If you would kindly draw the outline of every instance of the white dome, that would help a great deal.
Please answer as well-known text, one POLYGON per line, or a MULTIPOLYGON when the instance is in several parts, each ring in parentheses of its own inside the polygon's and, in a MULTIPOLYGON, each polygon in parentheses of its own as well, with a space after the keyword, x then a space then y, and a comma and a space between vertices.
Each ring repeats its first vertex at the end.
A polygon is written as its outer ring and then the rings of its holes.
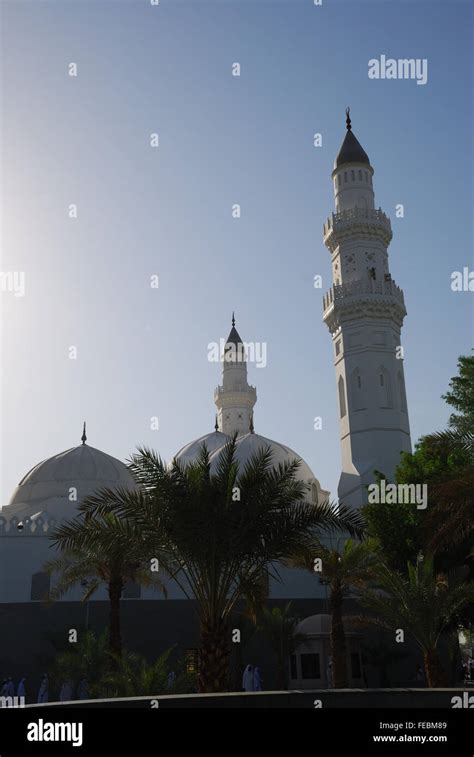
POLYGON ((302 620, 297 626, 294 632, 295 635, 313 636, 315 635, 330 634, 331 628, 331 615, 327 614, 319 614, 310 616, 302 620))
MULTIPOLYGON (((308 617, 302 620, 297 626, 293 635, 302 635, 308 637, 326 635, 330 635, 331 631, 331 615, 327 614, 316 614, 308 617)), ((360 635, 357 624, 350 616, 344 616, 343 620, 345 628, 345 632, 347 636, 356 636, 360 635)))
POLYGON ((196 460, 204 442, 210 454, 216 450, 223 448, 230 439, 227 435, 218 431, 214 431, 203 436, 189 443, 183 447, 176 453, 175 458, 184 464, 188 464, 196 460))
POLYGON ((14 491, 9 503, 2 511, 2 515, 24 517, 40 512, 47 512, 58 519, 69 518, 74 515, 74 504, 103 487, 120 487, 135 488, 135 483, 133 477, 126 465, 117 459, 89 445, 83 444, 53 456, 37 464, 23 477, 14 491), (71 487, 77 490, 77 500, 69 500, 71 487))
MULTIPOLYGON (((255 433, 248 432, 237 437, 235 456, 240 465, 241 472, 250 458, 263 449, 270 447, 272 454, 272 464, 276 466, 282 463, 300 458, 301 462, 296 475, 296 479, 316 486, 317 497, 312 492, 312 501, 326 501, 329 493, 322 490, 310 467, 297 453, 287 446, 255 433)), ((201 447, 205 443, 210 453, 211 473, 215 470, 219 456, 226 444, 230 441, 231 437, 219 431, 215 431, 199 438, 183 447, 176 455, 176 459, 185 464, 189 464, 197 459, 201 447)))

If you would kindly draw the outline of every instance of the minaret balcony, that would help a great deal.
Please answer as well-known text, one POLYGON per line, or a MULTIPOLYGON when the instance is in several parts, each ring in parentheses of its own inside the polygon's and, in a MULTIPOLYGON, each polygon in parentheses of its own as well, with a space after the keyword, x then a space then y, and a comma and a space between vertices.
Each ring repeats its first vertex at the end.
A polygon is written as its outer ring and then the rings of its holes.
POLYGON ((369 235, 381 236, 387 246, 392 238, 392 232, 390 218, 380 209, 368 209, 356 207, 349 210, 345 210, 339 213, 333 213, 324 225, 323 230, 324 243, 331 249, 337 245, 344 237, 348 237, 358 233, 369 235))
POLYGON ((405 306, 403 290, 391 279, 378 281, 370 279, 367 281, 359 280, 340 285, 333 285, 323 297, 323 317, 325 319, 337 304, 345 304, 349 305, 358 301, 374 301, 392 303, 395 301, 405 313, 405 306))
POLYGON ((249 385, 243 387, 228 388, 220 385, 214 389, 214 401, 216 402, 222 398, 227 397, 232 397, 235 395, 242 398, 244 395, 248 395, 248 399, 253 402, 256 401, 256 387, 249 385))

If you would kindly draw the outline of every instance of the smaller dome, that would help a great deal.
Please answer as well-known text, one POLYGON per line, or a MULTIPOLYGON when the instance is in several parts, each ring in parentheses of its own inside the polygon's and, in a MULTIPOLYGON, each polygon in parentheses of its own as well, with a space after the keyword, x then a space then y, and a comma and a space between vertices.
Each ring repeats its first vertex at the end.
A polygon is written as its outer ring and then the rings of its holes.
POLYGON ((69 489, 73 487, 77 490, 77 502, 101 488, 109 488, 124 487, 132 489, 136 486, 133 476, 127 466, 119 460, 89 445, 83 444, 51 457, 37 464, 22 478, 15 490, 7 506, 2 510, 2 514, 23 516, 41 511, 50 513, 59 518, 70 517, 73 513, 75 501, 69 501, 69 489))
POLYGON ((348 129, 345 136, 334 163, 334 170, 345 164, 352 163, 360 163, 370 165, 370 161, 368 156, 351 130, 348 129))
MULTIPOLYGON (((330 635, 331 631, 331 615, 327 614, 316 614, 308 617, 302 620, 297 626, 293 635, 301 635, 309 637, 324 635, 330 635)), ((357 623, 349 616, 344 616, 343 620, 344 622, 346 636, 355 637, 361 635, 357 623)))
POLYGON ((316 635, 327 634, 329 635, 331 630, 331 615, 327 614, 319 614, 310 616, 302 620, 297 626, 294 633, 296 635, 312 636, 316 635))

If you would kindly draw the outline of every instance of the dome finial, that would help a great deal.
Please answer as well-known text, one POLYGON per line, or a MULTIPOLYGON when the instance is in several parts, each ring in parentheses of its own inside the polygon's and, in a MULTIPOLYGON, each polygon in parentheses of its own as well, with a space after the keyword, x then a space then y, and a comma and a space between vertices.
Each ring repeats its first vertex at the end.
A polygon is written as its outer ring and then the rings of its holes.
POLYGON ((85 445, 87 439, 86 432, 86 423, 84 420, 83 427, 83 433, 81 439, 83 445, 85 445))
POLYGON ((350 107, 347 107, 346 110, 346 127, 349 132, 351 129, 350 109, 350 107))
POLYGON ((235 327, 235 319, 234 310, 232 313, 232 327, 235 327))
POLYGON ((250 415, 249 431, 253 434, 254 432, 253 415, 253 411, 250 415))
POLYGON ((219 430, 218 423, 218 417, 216 413, 215 418, 215 425, 214 427, 216 432, 220 431, 219 430))

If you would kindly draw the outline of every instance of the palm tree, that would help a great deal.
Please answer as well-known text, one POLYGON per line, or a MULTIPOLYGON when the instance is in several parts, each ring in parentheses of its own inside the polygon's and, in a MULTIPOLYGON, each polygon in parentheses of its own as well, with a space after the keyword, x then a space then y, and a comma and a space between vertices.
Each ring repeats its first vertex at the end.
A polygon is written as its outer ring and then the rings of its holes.
MULTIPOLYGON (((145 658, 134 653, 126 652, 118 659, 116 668, 105 675, 104 684, 113 692, 112 696, 127 697, 150 696, 172 692, 168 688, 168 676, 171 670, 169 658, 175 648, 171 647, 161 654, 153 663, 149 663, 145 658)), ((180 679, 181 686, 184 680, 181 674, 180 679)), ((175 683, 173 690, 178 688, 175 683)))
POLYGON ((439 641, 463 608, 474 600, 474 582, 462 583, 456 579, 449 581, 446 575, 435 574, 432 557, 420 558, 416 565, 408 564, 408 577, 392 570, 383 563, 377 569, 377 588, 366 590, 361 596, 361 603, 372 615, 360 619, 390 629, 401 629, 410 634, 420 649, 423 655, 426 679, 430 687, 438 687, 446 685, 446 677, 442 668, 438 650, 439 641))
POLYGON ((316 573, 330 586, 329 605, 331 617, 331 625, 330 644, 333 667, 333 682, 335 688, 348 688, 346 639, 342 609, 344 600, 352 588, 364 586, 371 576, 376 557, 369 543, 359 543, 347 538, 341 550, 329 548, 323 545, 317 545, 313 548, 299 553, 291 560, 292 566, 309 569, 314 575, 315 569, 315 559, 319 558, 321 570, 316 573))
POLYGON ((276 606, 271 609, 263 608, 263 613, 259 626, 259 630, 264 634, 273 650, 277 661, 277 690, 283 690, 287 688, 288 680, 288 662, 289 658, 304 637, 295 633, 296 626, 298 625, 298 619, 293 616, 291 610, 292 603, 290 601, 282 608, 276 606))
POLYGON ((58 526, 51 535, 52 544, 61 550, 60 556, 47 562, 44 567, 45 572, 59 576, 49 595, 50 601, 56 601, 77 584, 83 587, 82 601, 88 601, 102 583, 107 586, 110 606, 109 623, 109 650, 115 657, 120 657, 122 648, 121 632, 120 602, 125 584, 130 581, 160 589, 165 592, 164 586, 147 565, 146 556, 140 548, 140 537, 134 524, 125 520, 113 512, 95 512, 88 509, 85 518, 82 513, 74 519, 58 526))
POLYGON ((427 541, 430 550, 435 550, 471 542, 474 532, 474 432, 470 430, 459 431, 447 430, 424 437, 426 442, 434 452, 439 451, 440 457, 457 463, 452 469, 456 472, 449 478, 431 482, 429 486, 430 498, 434 504, 430 509, 426 522, 427 541))
POLYGON ((104 490, 84 501, 83 507, 96 511, 113 508, 128 521, 133 521, 140 536, 139 546, 149 554, 159 550, 163 567, 187 597, 196 601, 200 627, 198 688, 202 692, 224 692, 228 686, 230 647, 230 619, 232 611, 240 600, 259 591, 266 578, 277 575, 272 566, 310 543, 314 543, 320 533, 337 529, 358 533, 361 527, 361 516, 342 507, 337 514, 329 504, 317 505, 304 502, 307 486, 296 478, 300 460, 294 460, 274 467, 270 448, 261 449, 241 470, 236 457, 236 436, 220 454, 212 474, 208 450, 204 444, 195 463, 185 466, 175 459, 169 467, 152 451, 142 448, 133 456, 130 467, 141 489, 140 495, 104 490))
POLYGON ((89 630, 79 636, 77 643, 68 645, 69 649, 59 651, 55 658, 51 673, 52 682, 59 688, 64 681, 69 680, 76 685, 82 677, 87 679, 91 697, 100 697, 105 693, 103 687, 103 680, 109 668, 108 639, 105 632, 98 637, 89 630))

